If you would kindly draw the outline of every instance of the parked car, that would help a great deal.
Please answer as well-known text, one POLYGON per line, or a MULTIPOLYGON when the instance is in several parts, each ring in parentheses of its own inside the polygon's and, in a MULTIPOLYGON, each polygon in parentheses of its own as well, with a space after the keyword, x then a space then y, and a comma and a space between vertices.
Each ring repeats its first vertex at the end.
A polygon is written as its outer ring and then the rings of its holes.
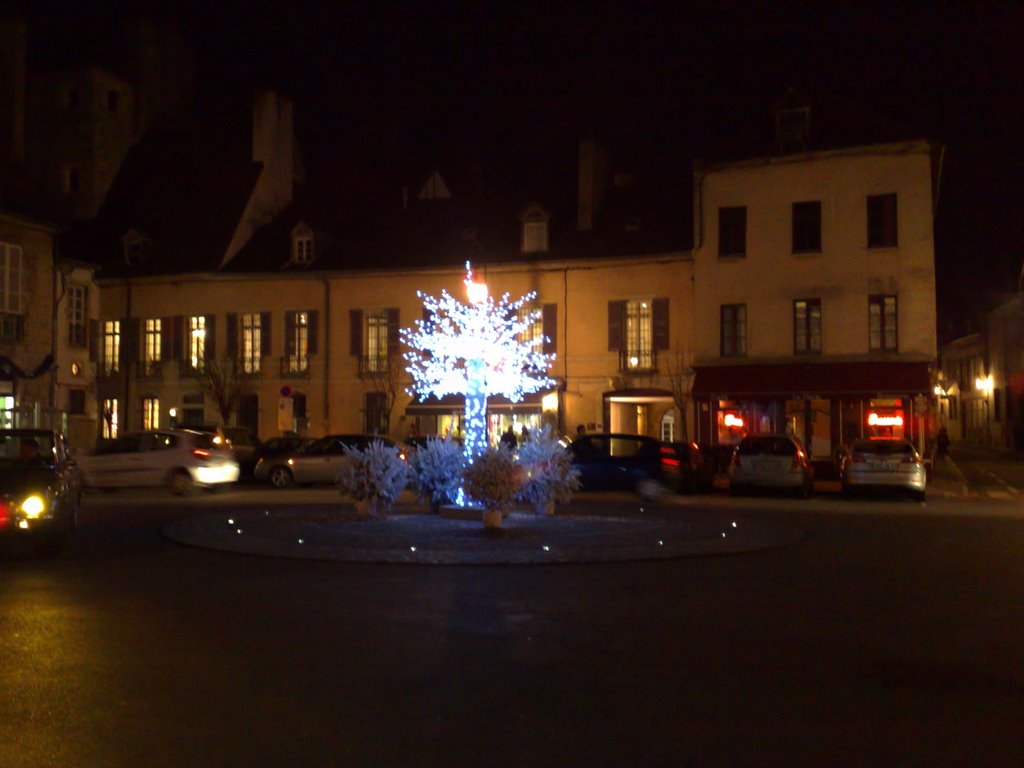
POLYGON ((849 446, 842 459, 841 474, 842 491, 846 496, 857 489, 886 489, 907 491, 918 501, 925 501, 927 480, 925 466, 920 455, 912 443, 904 439, 885 438, 857 440, 849 446))
POLYGON ((56 552, 76 528, 82 490, 79 471, 62 433, 44 429, 2 429, 0 433, 0 537, 30 536, 34 549, 40 554, 56 552))
POLYGON ((634 490, 645 499, 655 500, 661 497, 665 488, 662 467, 661 443, 656 439, 646 436, 611 433, 594 433, 577 436, 569 446, 574 465, 580 470, 581 490, 588 491, 615 490, 634 490))
POLYGON ((729 470, 729 491, 733 496, 752 489, 789 489, 795 491, 804 498, 810 496, 813 486, 813 472, 799 438, 784 434, 760 434, 745 436, 736 448, 729 470))
POLYGON ((166 486, 175 495, 187 495, 195 486, 215 490, 236 482, 239 476, 239 466, 228 446, 222 443, 218 446, 212 433, 189 430, 150 430, 127 433, 115 439, 101 442, 93 454, 80 457, 79 462, 84 486, 104 489, 126 487, 166 486))
POLYGON ((314 438, 295 435, 285 435, 271 438, 261 443, 252 454, 253 470, 262 461, 266 461, 283 455, 295 452, 301 448, 314 442, 314 438))
POLYGON ((235 427, 224 427, 220 430, 230 446, 239 465, 241 474, 248 476, 252 476, 256 461, 255 453, 262 444, 254 431, 247 427, 235 427))
POLYGON ((700 447, 694 442, 662 442, 661 447, 661 469, 664 482, 676 492, 687 493, 707 492, 713 489, 716 472, 715 463, 706 459, 700 447))
POLYGON ((346 461, 345 445, 364 450, 372 441, 379 440, 390 446, 397 444, 389 438, 375 435, 353 434, 339 434, 326 436, 295 450, 269 458, 265 458, 256 465, 255 479, 262 482, 269 481, 275 488, 286 488, 294 484, 338 483, 339 470, 346 461))

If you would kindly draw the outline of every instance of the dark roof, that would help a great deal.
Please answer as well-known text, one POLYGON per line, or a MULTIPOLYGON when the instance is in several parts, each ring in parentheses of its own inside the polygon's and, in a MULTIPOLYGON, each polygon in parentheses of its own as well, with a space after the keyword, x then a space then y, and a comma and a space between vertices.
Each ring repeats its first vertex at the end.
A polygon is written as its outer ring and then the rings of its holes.
POLYGON ((127 154, 95 220, 68 239, 75 256, 101 264, 101 277, 215 270, 222 259, 244 211, 261 170, 261 164, 252 162, 248 115, 243 119, 220 119, 170 126, 153 127, 127 154), (123 236, 134 229, 150 243, 143 258, 129 268, 124 259, 123 236))

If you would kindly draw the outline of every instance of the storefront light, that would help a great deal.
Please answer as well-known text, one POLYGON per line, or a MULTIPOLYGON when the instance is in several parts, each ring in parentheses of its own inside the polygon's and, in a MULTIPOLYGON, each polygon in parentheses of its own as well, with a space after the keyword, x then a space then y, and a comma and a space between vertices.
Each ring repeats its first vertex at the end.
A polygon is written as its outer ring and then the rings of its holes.
POLYGON ((985 377, 977 377, 975 383, 976 389, 986 396, 991 396, 994 390, 993 383, 993 378, 991 374, 985 377))
POLYGON ((889 426, 902 427, 904 424, 903 416, 899 414, 891 415, 882 415, 875 412, 869 413, 867 421, 869 426, 880 426, 878 427, 889 426))
POLYGON ((744 427, 744 420, 735 414, 727 413, 724 416, 724 423, 726 427, 735 428, 739 429, 744 427))
POLYGON ((548 393, 543 396, 541 401, 542 405, 542 410, 547 411, 553 411, 557 410, 558 404, 558 397, 557 393, 548 393))

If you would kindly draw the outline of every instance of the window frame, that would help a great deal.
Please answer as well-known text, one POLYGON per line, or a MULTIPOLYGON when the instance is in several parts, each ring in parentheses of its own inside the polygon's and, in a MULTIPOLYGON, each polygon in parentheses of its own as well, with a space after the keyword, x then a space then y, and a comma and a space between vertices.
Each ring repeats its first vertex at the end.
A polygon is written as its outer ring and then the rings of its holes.
POLYGON ((869 342, 868 347, 870 352, 899 352, 899 315, 898 296, 894 294, 873 294, 868 297, 868 330, 869 342), (892 344, 886 343, 889 332, 886 321, 887 314, 886 310, 887 304, 891 298, 892 304, 892 344), (874 343, 873 337, 875 332, 872 326, 873 322, 873 307, 879 307, 878 316, 879 320, 878 335, 878 345, 874 343))
POLYGON ((310 363, 309 344, 309 332, 310 314, 309 310, 288 310, 285 314, 286 337, 285 342, 285 369, 288 374, 302 374, 308 372, 310 363))
POLYGON ((142 398, 141 405, 142 412, 141 415, 142 429, 147 430, 155 430, 160 429, 160 420, 159 416, 160 410, 159 398, 155 396, 147 396, 142 398))
POLYGON ((746 357, 748 348, 747 329, 747 305, 742 303, 720 305, 720 357, 727 358, 746 357), (731 335, 726 335, 727 321, 729 315, 729 325, 734 329, 731 335), (727 341, 730 342, 731 350, 727 350, 727 341))
POLYGON ((363 330, 361 372, 369 374, 386 374, 389 366, 389 314, 387 309, 380 310, 368 310, 363 312, 363 330))
POLYGON ((239 339, 240 343, 238 356, 243 372, 247 374, 259 374, 262 366, 262 352, 263 338, 262 313, 240 313, 238 317, 239 339))
POLYGON ((142 359, 143 375, 148 376, 159 374, 161 368, 162 354, 163 330, 161 318, 144 318, 143 323, 143 340, 142 359))
POLYGON ((0 312, 19 315, 24 314, 23 308, 24 266, 25 268, 24 250, 22 246, 7 242, 0 242, 0 263, 0 307, 0 312), (17 283, 11 291, 12 282, 17 283), (15 260, 17 267, 13 267, 15 260))
POLYGON ((120 367, 121 328, 119 320, 103 320, 101 328, 102 360, 102 371, 104 375, 109 376, 119 373, 120 367))
POLYGON ((654 369, 655 350, 654 345, 654 319, 653 298, 626 300, 623 314, 622 363, 623 370, 632 371, 648 371, 654 369))
POLYGON ((868 249, 889 248, 898 248, 898 194, 894 192, 867 196, 866 207, 866 237, 868 249))
POLYGON ((793 300, 793 349, 795 355, 812 355, 821 354, 823 345, 822 332, 822 307, 820 298, 803 298, 793 300), (799 313, 800 305, 805 306, 802 320, 799 313), (815 329, 817 333, 817 346, 813 344, 815 329), (803 345, 800 344, 802 329, 803 345), (816 323, 814 310, 816 309, 816 323))
POLYGON ((205 315, 187 315, 188 353, 187 361, 193 371, 203 371, 206 365, 206 345, 208 329, 205 315))

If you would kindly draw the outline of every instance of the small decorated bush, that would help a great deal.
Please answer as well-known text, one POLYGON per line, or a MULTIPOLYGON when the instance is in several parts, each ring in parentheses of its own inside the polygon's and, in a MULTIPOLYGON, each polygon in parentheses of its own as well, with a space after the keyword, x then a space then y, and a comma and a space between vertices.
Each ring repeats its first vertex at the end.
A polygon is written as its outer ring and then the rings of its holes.
POLYGON ((462 447, 453 439, 432 438, 412 453, 410 459, 410 466, 413 478, 413 484, 421 498, 429 502, 433 511, 441 505, 454 502, 462 481, 465 460, 462 447))
POLYGON ((361 515, 366 514, 373 516, 387 513, 406 487, 409 477, 409 465, 401 458, 398 447, 379 440, 374 440, 363 450, 350 446, 345 446, 346 464, 339 470, 339 480, 345 492, 352 496, 361 515))
POLYGON ((571 501, 572 491, 580 489, 579 470, 573 465, 570 452, 561 444, 550 425, 545 424, 540 431, 534 433, 531 439, 519 446, 519 461, 523 474, 523 481, 516 497, 519 501, 533 505, 540 513, 553 514, 554 504, 563 504, 571 501))
POLYGON ((521 472, 512 453, 499 447, 490 447, 481 453, 465 468, 464 479, 464 487, 468 496, 484 508, 484 527, 500 527, 501 513, 509 509, 519 488, 521 472))

